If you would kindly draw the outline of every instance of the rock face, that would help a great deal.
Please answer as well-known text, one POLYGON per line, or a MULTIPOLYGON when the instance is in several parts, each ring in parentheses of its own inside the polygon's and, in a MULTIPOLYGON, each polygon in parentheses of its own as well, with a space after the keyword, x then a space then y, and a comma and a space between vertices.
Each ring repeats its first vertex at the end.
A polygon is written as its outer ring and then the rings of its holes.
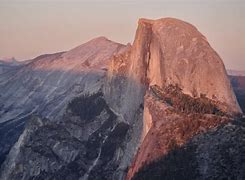
MULTIPOLYGON (((196 137, 230 122, 236 115, 240 115, 241 111, 228 79, 222 61, 215 51, 211 48, 204 36, 193 26, 185 22, 171 18, 155 20, 140 19, 133 45, 126 46, 112 42, 103 37, 95 39, 70 51, 41 56, 33 60, 28 64, 5 77, 0 78, 0 125, 1 143, 0 151, 3 164, 0 171, 0 179, 24 180, 29 179, 122 179, 142 178, 140 174, 143 167, 164 157, 175 149, 184 147, 196 137), (12 130, 17 126, 19 127, 18 131, 12 130), (9 148, 14 144, 11 150, 8 155, 9 148), (11 134, 12 140, 8 139, 11 134)), ((199 142, 207 142, 205 138, 199 142)))
POLYGON ((206 39, 194 26, 182 21, 170 18, 164 18, 166 19, 154 20, 156 21, 151 20, 141 19, 139 22, 139 26, 136 34, 135 49, 142 49, 142 52, 135 52, 135 56, 143 58, 142 61, 147 72, 143 75, 149 85, 157 85, 161 87, 167 86, 171 84, 178 84, 185 94, 189 94, 193 97, 199 97, 202 95, 206 95, 209 99, 213 99, 224 104, 222 108, 227 111, 235 112, 240 112, 240 110, 226 74, 226 71, 222 61, 215 51, 211 48, 206 39))
POLYGON ((50 119, 50 121, 57 121, 61 120, 65 112, 67 104, 74 98, 86 94, 92 94, 98 92, 102 87, 106 71, 104 68, 109 63, 109 59, 116 53, 120 53, 124 48, 126 46, 110 41, 104 37, 100 37, 90 41, 82 45, 67 52, 63 52, 54 54, 43 55, 36 58, 24 65, 0 76, 0 136, 0 156, 1 162, 5 159, 5 155, 9 152, 10 147, 17 141, 19 136, 22 132, 26 121, 33 114, 50 119))
POLYGON ((144 98, 144 121, 141 139, 143 141, 140 147, 133 163, 128 173, 127 179, 131 179, 138 170, 144 165, 158 159, 172 150, 173 146, 181 146, 186 143, 196 135, 218 126, 231 120, 230 116, 240 114, 241 110, 234 94, 228 78, 222 61, 215 51, 211 48, 206 39, 194 26, 182 21, 170 18, 155 20, 149 20, 143 19, 139 20, 139 24, 130 57, 132 71, 131 78, 142 83, 147 89, 144 98))
POLYGON ((195 136, 190 142, 181 147, 174 146, 171 152, 155 161, 144 165, 140 171, 134 176, 133 180, 158 180, 165 179, 202 180, 209 179, 213 180, 218 179, 234 179, 241 180, 245 178, 245 165, 244 161, 245 145, 244 137, 245 133, 245 128, 244 119, 240 119, 221 126, 217 128, 195 136))
POLYGON ((1 96, 0 102, 4 103, 0 112, 1 118, 1 122, 8 121, 16 118, 17 117, 24 116, 29 113, 38 112, 43 116, 55 119, 59 118, 61 110, 66 103, 74 94, 78 94, 85 91, 92 93, 101 87, 100 79, 104 76, 105 72, 103 68, 108 64, 108 60, 116 53, 120 52, 124 46, 110 41, 105 38, 100 37, 71 50, 67 52, 65 52, 42 56, 35 59, 30 63, 20 69, 11 78, 1 82, 0 90, 1 96), (25 107, 25 112, 23 112, 23 104, 25 107))
POLYGON ((4 164, 1 172, 0 179, 76 179, 105 179, 112 178, 122 158, 122 154, 124 146, 123 142, 127 133, 129 126, 118 118, 110 109, 103 98, 102 93, 98 93, 91 95, 84 95, 71 101, 68 106, 63 118, 58 123, 52 122, 47 119, 41 119, 37 117, 33 117, 28 122, 24 131, 17 142, 11 150, 7 159, 4 164))
MULTIPOLYGON (((197 135, 207 132, 208 130, 216 128, 231 121, 231 117, 221 110, 217 108, 215 101, 213 101, 205 97, 198 98, 194 98, 189 95, 183 93, 181 89, 177 86, 169 86, 163 89, 156 86, 152 86, 145 96, 145 109, 148 115, 144 117, 144 122, 148 122, 150 121, 151 125, 148 132, 145 136, 132 165, 129 170, 127 179, 132 179, 134 176, 143 177, 136 174, 140 174, 143 169, 148 167, 147 165, 157 161, 171 153, 176 148, 181 148, 197 135), (147 119, 150 115, 150 120, 147 119)), ((187 179, 191 177, 186 176, 187 179)), ((161 176, 162 179, 165 176, 161 176)))

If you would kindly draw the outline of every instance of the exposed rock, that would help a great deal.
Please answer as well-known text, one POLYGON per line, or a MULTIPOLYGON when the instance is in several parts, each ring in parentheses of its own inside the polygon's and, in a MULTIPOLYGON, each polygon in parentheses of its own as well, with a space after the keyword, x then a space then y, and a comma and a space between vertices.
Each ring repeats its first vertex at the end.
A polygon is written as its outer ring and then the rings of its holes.
POLYGON ((215 51, 209 45, 205 37, 198 32, 196 28, 189 24, 182 21, 170 18, 155 20, 157 21, 143 19, 139 20, 139 24, 133 45, 128 51, 112 60, 108 74, 108 80, 105 89, 105 93, 106 99, 112 108, 124 118, 133 128, 131 136, 138 140, 133 140, 129 145, 130 149, 127 154, 133 156, 137 147, 144 138, 150 128, 151 122, 151 116, 145 107, 144 125, 135 120, 135 114, 144 103, 144 96, 149 85, 157 85, 161 87, 178 84, 182 88, 183 92, 193 97, 200 97, 204 95, 208 98, 215 100, 220 109, 232 114, 236 114, 241 112, 226 74, 222 61, 215 51), (137 122, 137 126, 133 124, 137 122))
MULTIPOLYGON (((188 23, 172 18, 165 18, 153 21, 153 20, 140 19, 139 26, 137 31, 135 43, 136 49, 141 49, 142 47, 144 53, 136 52, 136 57, 142 57, 141 61, 144 65, 147 70, 147 83, 161 87, 178 84, 185 94, 189 94, 193 97, 199 97, 204 93, 209 99, 213 99, 224 104, 222 108, 227 111, 235 113, 241 112, 226 74, 226 71, 222 61, 215 51, 210 46, 205 37, 193 26, 188 23)), ((137 69, 141 68, 140 72, 145 72, 139 64, 137 69)), ((135 74, 138 74, 135 69, 135 74)))
POLYGON ((198 134, 205 133, 207 130, 215 128, 230 121, 231 118, 221 111, 217 109, 213 101, 204 97, 195 99, 188 95, 182 93, 181 89, 175 89, 172 87, 168 87, 160 92, 156 91, 152 86, 151 89, 145 96, 145 107, 148 111, 152 125, 145 137, 140 147, 133 163, 129 170, 127 179, 131 179, 142 167, 155 161, 171 152, 176 146, 181 147, 187 143, 191 139, 198 134))
POLYGON ((0 110, 1 122, 7 121, 19 117, 21 113, 27 114, 27 112, 39 112, 42 116, 54 119, 58 118, 62 113, 61 109, 65 106, 72 96, 80 93, 87 92, 93 93, 99 90, 102 84, 101 79, 105 74, 104 67, 108 64, 109 60, 115 53, 119 53, 123 50, 124 46, 120 44, 115 43, 104 38, 97 38, 93 40, 69 51, 39 57, 35 59, 30 63, 18 70, 12 78, 1 82, 0 87, 0 103, 4 102, 4 106, 0 110), (25 105, 24 113, 22 106, 25 105), (5 112, 7 108, 9 112, 5 112))
POLYGON ((63 116, 67 105, 74 97, 89 93, 92 94, 99 91, 102 87, 106 71, 104 68, 108 63, 110 58, 116 53, 121 53, 124 49, 125 46, 100 37, 90 41, 82 45, 67 52, 63 52, 39 56, 28 63, 21 66, 0 76, 0 132, 1 136, 0 153, 1 160, 4 160, 4 156, 9 150, 12 145, 17 141, 19 136, 22 132, 24 125, 24 121, 32 114, 36 114, 54 121, 60 120, 63 116), (15 132, 15 126, 20 126, 23 128, 17 128, 15 132))
POLYGON ((172 18, 163 18, 165 19, 154 20, 140 19, 134 43, 131 52, 130 60, 131 64, 131 72, 130 77, 135 81, 145 85, 146 89, 149 89, 144 98, 145 104, 144 122, 141 139, 144 139, 140 147, 133 163, 128 173, 127 179, 131 179, 138 170, 145 164, 149 163, 171 151, 171 143, 173 142, 180 146, 188 142, 195 135, 216 127, 231 120, 230 116, 241 114, 241 110, 238 104, 228 78, 222 61, 215 51, 211 48, 206 39, 196 28, 188 23, 172 18), (156 101, 152 96, 152 89, 148 87, 158 87, 163 90, 164 102, 161 100, 156 101), (168 91, 168 87, 178 87, 179 92, 173 91, 168 91), (174 110, 171 110, 173 105, 174 110), (150 123, 153 126, 149 127, 150 123))
POLYGON ((225 125, 222 125, 217 128, 195 136, 194 138, 182 147, 175 145, 169 153, 148 164, 144 164, 140 171, 134 176, 133 180, 153 180, 172 179, 176 180, 179 179, 188 180, 190 179, 195 180, 203 180, 208 179, 212 180, 231 179, 243 180, 245 177, 245 163, 244 159, 245 147, 245 126, 244 119, 239 119, 225 125))
MULTIPOLYGON (((6 127, 12 129, 11 123, 21 124, 18 134, 22 132, 24 124, 23 118, 27 118, 34 113, 38 116, 30 120, 21 136, 10 152, 1 169, 0 179, 85 179, 121 179, 137 177, 145 165, 165 156, 177 147, 182 148, 194 138, 231 121, 235 115, 240 115, 241 111, 233 92, 221 59, 208 43, 205 37, 193 26, 177 19, 167 18, 158 20, 140 19, 133 45, 126 46, 112 42, 103 37, 91 41, 69 51, 39 57, 9 76, 7 81, 0 77, 0 118, 5 145, 1 144, 5 154, 7 149, 14 143, 13 139, 8 145, 6 127), (4 122, 10 123, 10 127, 4 124, 4 122), (131 165, 130 169, 127 175, 127 168, 131 165), (19 122, 23 119, 23 124, 19 122)), ((197 164, 191 164, 192 168, 197 164)), ((193 152, 191 147, 189 152, 193 152)))
POLYGON ((42 119, 35 117, 29 120, 23 133, 20 137, 18 141, 11 150, 9 155, 3 166, 0 174, 0 179, 10 179, 14 180, 27 179, 100 179, 113 179, 113 176, 123 156, 123 151, 125 144, 122 143, 125 139, 129 126, 118 118, 110 109, 103 98, 101 92, 93 95, 86 95, 75 99, 69 104, 65 115, 59 123, 51 121, 47 119, 42 119))

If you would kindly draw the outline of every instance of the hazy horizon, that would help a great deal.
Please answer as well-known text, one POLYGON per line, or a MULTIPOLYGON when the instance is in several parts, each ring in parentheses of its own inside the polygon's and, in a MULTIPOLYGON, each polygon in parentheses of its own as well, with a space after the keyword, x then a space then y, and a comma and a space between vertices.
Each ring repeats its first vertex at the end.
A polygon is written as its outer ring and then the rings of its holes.
POLYGON ((61 51, 66 51, 99 36, 104 36, 113 41, 125 44, 133 42, 138 19, 142 18, 157 19, 167 17, 174 17, 189 22, 198 28, 200 32, 204 34, 211 45, 221 57, 228 69, 245 70, 245 40, 245 25, 244 21, 245 15, 245 2, 241 0, 164 0, 126 0, 124 1, 114 0, 18 0, 0 0, 0 58, 7 57, 14 57, 19 60, 24 60, 31 59, 39 55, 49 53, 53 53, 61 51))

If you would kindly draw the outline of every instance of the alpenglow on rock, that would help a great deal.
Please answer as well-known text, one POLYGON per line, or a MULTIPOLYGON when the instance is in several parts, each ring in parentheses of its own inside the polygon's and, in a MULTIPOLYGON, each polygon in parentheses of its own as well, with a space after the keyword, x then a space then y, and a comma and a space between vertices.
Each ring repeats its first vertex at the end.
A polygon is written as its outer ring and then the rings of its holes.
MULTIPOLYGON (((36 179, 100 179, 131 179, 145 163, 151 161, 168 153, 172 146, 185 144, 197 134, 228 122, 241 111, 233 92, 222 61, 215 51, 211 48, 206 39, 195 27, 183 21, 171 18, 165 18, 157 20, 140 19, 133 45, 126 46, 112 42, 103 37, 93 40, 67 52, 45 55, 37 58, 7 76, 9 81, 0 78, 0 88, 1 122, 0 131, 3 135, 3 140, 7 142, 9 133, 13 131, 15 126, 20 127, 21 136, 12 148, 0 170, 0 178, 18 180, 20 176, 23 180, 36 179), (24 121, 29 121, 24 129, 24 121), (165 132, 174 132, 171 136, 165 132), (32 113, 38 115, 33 117, 32 113), (16 94, 14 98, 10 96, 16 94)), ((0 149, 4 156, 0 160, 4 159, 15 140, 11 139, 11 143, 6 146, 2 143, 0 149)), ((13 139, 18 139, 17 134, 13 139)))
POLYGON ((238 104, 225 70, 222 60, 218 55, 211 47, 204 36, 192 25, 183 21, 171 18, 163 18, 165 19, 154 20, 140 19, 134 43, 131 52, 130 60, 131 64, 131 76, 134 81, 144 84, 147 90, 144 99, 144 108, 143 127, 140 147, 129 170, 127 179, 132 179, 137 172, 145 165, 167 154, 176 146, 181 146, 186 143, 197 134, 219 126, 230 121, 232 116, 241 114, 241 110, 238 104))
MULTIPOLYGON (((151 134, 155 131, 151 126, 164 126, 161 120, 165 119, 166 123, 172 119, 178 117, 178 122, 182 122, 182 115, 178 116, 178 112, 172 114, 172 116, 164 118, 160 116, 165 114, 164 110, 168 109, 168 105, 165 105, 151 99, 151 87, 156 86, 162 88, 177 87, 181 89, 180 95, 186 98, 195 105, 202 107, 208 107, 206 112, 193 111, 196 113, 206 113, 203 118, 196 122, 197 124, 203 120, 211 122, 202 124, 181 140, 182 143, 186 142, 195 134, 201 132, 200 129, 214 128, 230 120, 225 117, 212 117, 208 119, 209 114, 220 112, 220 114, 224 113, 232 116, 241 113, 241 111, 229 81, 222 61, 215 51, 211 47, 204 36, 193 26, 183 21, 171 18, 163 18, 165 19, 153 20, 140 19, 134 42, 131 48, 127 51, 119 56, 114 57, 109 67, 107 83, 105 87, 105 96, 111 107, 121 114, 127 122, 131 123, 132 129, 131 134, 132 140, 128 144, 129 147, 126 154, 129 160, 135 155, 135 149, 140 146, 142 151, 148 152, 144 147, 150 151, 157 147, 147 144, 147 142, 154 143, 154 139, 149 138, 144 142, 145 137, 152 128, 151 134), (144 107, 144 113, 140 112, 140 107, 144 107), (143 117, 143 123, 137 119, 143 117), (151 108, 151 104, 156 105, 151 108)), ((129 180, 147 158, 147 154, 143 153, 135 161, 132 167, 132 174, 129 174, 129 180)), ((192 122, 191 117, 187 121, 192 122)), ((164 143, 159 145, 165 146, 164 143)), ((170 128, 174 129, 174 126, 170 128)))
POLYGON ((165 19, 154 20, 140 19, 133 48, 132 56, 136 62, 137 58, 141 58, 139 63, 142 63, 144 69, 139 70, 142 66, 136 66, 133 72, 142 72, 142 78, 150 85, 157 85, 161 87, 171 84, 178 84, 184 93, 191 95, 193 97, 199 97, 202 95, 219 102, 221 108, 232 113, 237 113, 241 112, 238 105, 221 59, 218 55, 211 47, 204 36, 192 25, 183 21, 171 18, 163 18, 165 19))
POLYGON ((74 98, 86 94, 92 94, 98 92, 102 87, 106 72, 105 68, 109 62, 109 59, 115 54, 117 54, 124 50, 124 45, 110 41, 104 37, 99 37, 70 50, 66 52, 42 55, 34 59, 29 61, 29 63, 17 66, 6 72, 0 76, 0 153, 0 165, 11 147, 18 139, 23 130, 25 122, 34 114, 38 115, 44 118, 48 118, 52 121, 57 121, 61 120, 65 112, 67 104, 74 98))

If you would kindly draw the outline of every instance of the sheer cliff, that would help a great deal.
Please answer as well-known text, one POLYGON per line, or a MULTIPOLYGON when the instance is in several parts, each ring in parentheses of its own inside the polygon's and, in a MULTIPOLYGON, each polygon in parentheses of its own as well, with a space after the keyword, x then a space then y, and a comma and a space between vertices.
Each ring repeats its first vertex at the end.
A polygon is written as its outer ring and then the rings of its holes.
POLYGON ((150 20, 140 19, 132 52, 132 60, 136 64, 132 70, 132 77, 137 76, 148 85, 157 85, 160 87, 165 87, 171 84, 178 84, 185 94, 189 94, 193 97, 199 97, 204 93, 208 98, 223 103, 218 105, 225 110, 234 113, 241 112, 237 102, 225 70, 222 60, 218 55, 211 47, 204 36, 193 26, 183 21, 171 18, 166 18, 158 20, 150 20))
POLYGON ((135 173, 139 171, 143 165, 150 163, 172 151, 174 146, 181 147, 197 135, 217 127, 230 121, 237 115, 241 114, 241 110, 238 104, 230 83, 222 61, 215 51, 211 47, 204 36, 193 26, 183 21, 171 18, 163 18, 165 19, 153 20, 140 19, 135 39, 130 55, 131 68, 129 76, 137 82, 143 84, 145 88, 144 100, 143 127, 141 137, 141 144, 128 173, 127 179, 131 179, 135 173))

